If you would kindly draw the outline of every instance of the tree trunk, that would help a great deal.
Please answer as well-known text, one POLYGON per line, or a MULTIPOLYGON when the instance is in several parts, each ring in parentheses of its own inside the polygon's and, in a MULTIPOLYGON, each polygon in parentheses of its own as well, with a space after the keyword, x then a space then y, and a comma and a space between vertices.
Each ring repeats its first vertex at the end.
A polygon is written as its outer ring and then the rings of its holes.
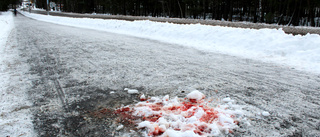
POLYGON ((258 5, 258 1, 256 0, 254 0, 254 18, 253 22, 256 23, 257 23, 258 18, 257 20, 258 17, 257 12, 258 5))
POLYGON ((231 21, 232 21, 233 11, 233 0, 228 0, 229 2, 229 15, 228 20, 231 21))
POLYGON ((181 6, 180 2, 181 1, 177 0, 180 11, 180 18, 184 18, 183 12, 181 6))
POLYGON ((229 7, 229 5, 228 5, 230 2, 230 0, 226 0, 228 1, 224 4, 223 9, 224 10, 223 15, 223 19, 226 20, 228 19, 229 7))
POLYGON ((310 26, 314 27, 315 25, 315 19, 314 21, 315 16, 314 5, 309 1, 311 0, 307 0, 308 5, 309 15, 310 26))

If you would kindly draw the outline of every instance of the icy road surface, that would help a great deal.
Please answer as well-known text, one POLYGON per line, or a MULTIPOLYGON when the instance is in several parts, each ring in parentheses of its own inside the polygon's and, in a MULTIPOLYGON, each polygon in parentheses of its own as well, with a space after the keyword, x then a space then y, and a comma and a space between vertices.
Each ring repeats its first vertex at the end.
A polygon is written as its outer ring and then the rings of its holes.
POLYGON ((290 68, 226 55, 205 52, 186 47, 123 35, 59 25, 33 20, 20 15, 15 18, 16 27, 9 37, 8 42, 16 42, 20 52, 20 56, 30 67, 27 74, 32 84, 28 90, 29 98, 34 104, 30 109, 33 113, 34 126, 39 136, 112 136, 123 135, 140 136, 134 126, 125 121, 115 121, 115 116, 109 111, 116 107, 136 103, 140 98, 135 94, 128 94, 123 88, 136 89, 148 96, 157 96, 169 94, 171 96, 184 96, 191 91, 196 89, 202 91, 205 95, 220 98, 231 97, 238 105, 244 105, 247 112, 250 124, 240 124, 240 128, 230 135, 251 136, 313 136, 320 135, 320 76, 294 70, 290 68), (120 122, 124 127, 116 130, 120 122), (270 116, 265 114, 269 112, 270 116))

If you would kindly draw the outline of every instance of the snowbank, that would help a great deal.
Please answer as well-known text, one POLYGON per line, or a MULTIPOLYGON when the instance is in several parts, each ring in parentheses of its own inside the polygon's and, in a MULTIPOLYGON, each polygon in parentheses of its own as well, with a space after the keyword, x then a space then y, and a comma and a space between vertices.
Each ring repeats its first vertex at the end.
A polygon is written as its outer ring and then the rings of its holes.
POLYGON ((11 12, 4 12, 0 14, 0 25, 1 29, 0 34, 0 92, 0 136, 25 137, 25 136, 30 137, 34 136, 32 120, 32 115, 29 110, 33 104, 27 101, 27 89, 29 83, 25 80, 29 77, 24 74, 28 69, 26 65, 21 62, 16 44, 13 40, 7 43, 8 37, 14 27, 13 20, 13 16, 11 12))
POLYGON ((24 15, 35 19, 59 24, 79 27, 99 30, 129 35, 172 43, 195 48, 200 50, 226 54, 257 60, 287 65, 288 67, 311 72, 320 73, 320 36, 316 34, 308 34, 304 36, 299 35, 295 36, 286 34, 280 29, 259 29, 261 30, 213 26, 194 24, 185 25, 168 23, 163 23, 148 21, 131 21, 109 20, 98 19, 61 17, 33 14, 23 12, 24 15))
POLYGON ((9 34, 13 27, 13 17, 11 12, 0 12, 0 25, 1 29, 0 34, 0 45, 3 49, 3 46, 6 42, 7 38, 9 35, 9 34))

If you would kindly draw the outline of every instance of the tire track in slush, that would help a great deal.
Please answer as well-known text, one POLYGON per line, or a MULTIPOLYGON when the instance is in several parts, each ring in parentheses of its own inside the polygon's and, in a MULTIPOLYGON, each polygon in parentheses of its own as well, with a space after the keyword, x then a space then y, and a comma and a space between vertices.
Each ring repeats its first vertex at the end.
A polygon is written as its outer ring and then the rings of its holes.
POLYGON ((63 105, 65 109, 63 110, 66 112, 68 112, 68 100, 64 99, 66 98, 63 88, 62 88, 60 83, 58 79, 58 66, 61 66, 56 60, 57 57, 50 57, 54 55, 53 52, 54 53, 59 53, 56 51, 52 51, 54 50, 49 51, 45 48, 42 52, 38 45, 34 45, 37 47, 39 53, 42 53, 47 54, 43 57, 42 62, 45 67, 46 65, 47 70, 45 75, 52 81, 53 81, 55 88, 55 90, 57 93, 62 105, 63 105), (53 54, 53 55, 50 55, 50 53, 53 54))
POLYGON ((68 100, 66 99, 66 95, 60 83, 59 78, 63 77, 68 72, 64 67, 63 69, 59 56, 59 52, 58 48, 48 48, 48 45, 54 45, 58 43, 51 40, 54 36, 46 32, 45 31, 41 32, 41 38, 39 38, 39 31, 33 29, 28 27, 26 29, 18 27, 18 31, 23 33, 19 33, 17 37, 19 42, 19 47, 22 47, 21 51, 25 56, 29 58, 28 63, 30 64, 30 68, 31 74, 38 75, 32 79, 33 87, 29 92, 31 100, 33 100, 35 108, 34 112, 34 124, 39 136, 55 136, 62 135, 64 131, 64 125, 60 123, 62 123, 65 116, 64 115, 69 112, 68 104, 68 100), (59 104, 55 104, 56 98, 59 104), (34 34, 32 35, 24 35, 26 34, 34 34), (58 106, 62 106, 61 108, 58 106))

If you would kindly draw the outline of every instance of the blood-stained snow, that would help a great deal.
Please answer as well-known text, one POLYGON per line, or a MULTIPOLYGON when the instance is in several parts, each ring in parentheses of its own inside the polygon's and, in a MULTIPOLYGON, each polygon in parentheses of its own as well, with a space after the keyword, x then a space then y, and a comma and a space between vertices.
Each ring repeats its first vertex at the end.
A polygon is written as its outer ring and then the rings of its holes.
POLYGON ((163 97, 149 97, 147 100, 139 102, 132 106, 127 106, 117 109, 118 112, 134 115, 133 116, 139 118, 136 120, 138 129, 145 129, 145 136, 161 136, 165 137, 167 136, 171 137, 178 136, 188 136, 192 137, 203 136, 215 136, 219 135, 232 134, 234 129, 239 128, 238 123, 245 120, 245 116, 243 110, 242 112, 241 106, 233 104, 233 100, 228 98, 229 102, 220 101, 217 99, 209 98, 205 98, 205 95, 199 91, 195 90, 188 94, 185 98, 181 98, 175 97, 171 98, 167 95, 163 97))
POLYGON ((320 73, 320 46, 320 36, 316 34, 308 34, 304 36, 298 35, 286 34, 280 29, 259 29, 261 30, 213 26, 194 24, 183 24, 163 23, 148 21, 132 21, 110 20, 81 18, 75 18, 61 17, 32 14, 25 12, 21 12, 26 16, 39 20, 65 25, 99 30, 151 39, 172 43, 194 48, 205 51, 221 53, 231 55, 258 60, 263 61, 276 63, 297 69, 312 72, 320 73))

